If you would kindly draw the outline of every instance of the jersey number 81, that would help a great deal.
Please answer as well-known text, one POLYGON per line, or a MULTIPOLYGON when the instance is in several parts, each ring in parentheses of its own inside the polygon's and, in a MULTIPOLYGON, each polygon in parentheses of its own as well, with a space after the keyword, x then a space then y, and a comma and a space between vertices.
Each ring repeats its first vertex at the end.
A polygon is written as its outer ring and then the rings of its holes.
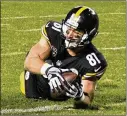
POLYGON ((88 54, 86 57, 86 58, 91 66, 95 66, 98 62, 100 64, 101 63, 99 59, 97 57, 95 53, 90 53, 92 54, 88 54))

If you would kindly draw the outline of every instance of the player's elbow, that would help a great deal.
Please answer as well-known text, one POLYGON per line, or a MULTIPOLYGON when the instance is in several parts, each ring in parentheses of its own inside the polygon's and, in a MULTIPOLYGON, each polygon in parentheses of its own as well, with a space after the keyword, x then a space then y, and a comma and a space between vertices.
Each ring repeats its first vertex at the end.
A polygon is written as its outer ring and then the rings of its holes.
POLYGON ((27 56, 24 62, 24 69, 27 70, 29 69, 30 65, 28 57, 27 56))
POLYGON ((24 69, 26 70, 30 70, 32 61, 32 57, 33 57, 31 54, 31 50, 27 55, 24 62, 24 69))

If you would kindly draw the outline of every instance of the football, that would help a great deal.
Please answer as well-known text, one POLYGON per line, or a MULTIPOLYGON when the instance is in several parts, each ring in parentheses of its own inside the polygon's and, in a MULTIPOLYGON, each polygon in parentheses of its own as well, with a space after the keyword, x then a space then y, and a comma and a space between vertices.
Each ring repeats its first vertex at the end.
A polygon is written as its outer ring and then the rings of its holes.
POLYGON ((72 72, 64 72, 62 75, 66 81, 71 83, 76 79, 78 75, 76 73, 72 72))
MULTIPOLYGON (((79 76, 75 73, 73 72, 66 72, 62 73, 62 75, 67 82, 71 83, 75 82, 73 81, 79 76)), ((64 90, 60 93, 57 92, 51 93, 51 97, 55 100, 62 100, 66 97, 64 96, 65 94, 65 90, 63 89, 64 90)))

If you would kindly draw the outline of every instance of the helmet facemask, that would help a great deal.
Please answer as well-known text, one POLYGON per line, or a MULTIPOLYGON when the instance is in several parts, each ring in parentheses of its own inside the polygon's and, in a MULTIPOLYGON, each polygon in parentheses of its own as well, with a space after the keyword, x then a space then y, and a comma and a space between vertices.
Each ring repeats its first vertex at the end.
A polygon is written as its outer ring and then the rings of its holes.
MULTIPOLYGON (((65 47, 68 48, 74 48, 83 47, 85 43, 86 44, 90 43, 87 41, 88 37, 88 35, 86 31, 85 34, 80 35, 75 38, 71 39, 66 38, 67 34, 67 30, 68 32, 69 28, 72 28, 80 32, 81 31, 74 28, 76 27, 70 24, 65 22, 66 23, 63 23, 62 27, 62 31, 65 38, 65 47)), ((84 33, 83 31, 82 33, 84 33)))

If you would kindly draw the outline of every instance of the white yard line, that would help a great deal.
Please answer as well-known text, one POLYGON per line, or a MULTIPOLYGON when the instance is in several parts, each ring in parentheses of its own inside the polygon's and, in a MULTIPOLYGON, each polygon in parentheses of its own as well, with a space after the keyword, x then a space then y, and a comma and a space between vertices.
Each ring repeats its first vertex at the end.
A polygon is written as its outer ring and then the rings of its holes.
POLYGON ((26 109, 5 109, 1 110, 1 114, 15 113, 25 113, 28 112, 26 113, 30 112, 28 113, 33 112, 43 112, 52 111, 56 111, 61 110, 68 107, 72 107, 73 106, 69 106, 55 105, 52 105, 48 106, 38 107, 26 109))
MULTIPOLYGON (((20 17, 3 17, 0 19, 21 19, 34 18, 38 16, 22 16, 20 17)), ((63 17, 67 15, 65 14, 61 15, 51 15, 39 16, 39 18, 44 18, 57 17, 63 17)))
POLYGON ((1 24, 1 26, 6 26, 11 24, 1 24))
POLYGON ((123 102, 121 103, 117 103, 111 104, 107 104, 104 106, 109 106, 109 107, 113 106, 111 107, 117 106, 121 106, 125 104, 125 105, 127 104, 123 102))
POLYGON ((19 55, 26 54, 26 52, 13 52, 9 53, 1 54, 1 56, 12 56, 19 55))
MULTIPOLYGON (((68 110, 76 110, 74 109, 73 109, 73 105, 69 105, 65 106, 61 105, 52 105, 48 106, 38 107, 26 109, 3 109, 1 110, 1 114, 7 114, 12 113, 10 114, 21 113, 26 113, 41 112, 56 111, 65 109, 68 110)), ((121 106, 125 104, 126 105, 125 103, 116 103, 112 104, 107 104, 104 106, 114 106, 112 107, 117 106, 121 106)))
MULTIPOLYGON (((12 56, 19 55, 26 54, 26 52, 10 52, 12 53, 7 53, 3 54, 5 53, 1 54, 1 56, 12 56)), ((113 48, 99 48, 97 49, 104 50, 122 50, 127 48, 125 47, 115 47, 113 48)))
POLYGON ((104 50, 117 50, 126 49, 126 47, 115 47, 113 48, 99 48, 97 49, 104 50))
POLYGON ((23 19, 30 18, 34 18, 36 16, 22 16, 20 17, 1 17, 1 19, 23 19))
POLYGON ((39 16, 39 18, 44 18, 57 17, 63 17, 67 15, 65 14, 61 14, 63 15, 51 15, 43 16, 39 16))
POLYGON ((36 31, 40 31, 42 29, 29 29, 25 30, 16 30, 14 31, 25 32, 29 32, 36 31))
MULTIPOLYGON (((1 19, 24 19, 31 18, 35 18, 37 16, 22 16, 20 17, 1 17, 1 19)), ((67 15, 65 14, 61 14, 63 15, 51 15, 39 16, 39 18, 44 18, 57 17, 63 17, 67 15)), ((98 15, 125 15, 127 13, 98 13, 98 15)))
POLYGON ((99 15, 108 15, 106 14, 113 15, 125 15, 127 13, 99 13, 99 15))
POLYGON ((100 32, 97 34, 106 35, 112 34, 112 32, 100 32))

